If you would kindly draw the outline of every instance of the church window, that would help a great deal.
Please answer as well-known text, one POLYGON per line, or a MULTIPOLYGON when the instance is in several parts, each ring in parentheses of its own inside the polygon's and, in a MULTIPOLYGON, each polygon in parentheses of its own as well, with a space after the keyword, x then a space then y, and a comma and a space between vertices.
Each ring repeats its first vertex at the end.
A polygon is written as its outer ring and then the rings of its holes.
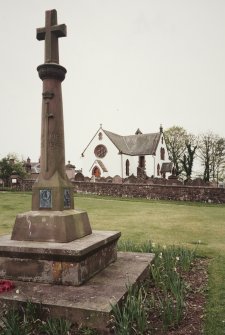
POLYGON ((157 164, 157 176, 160 176, 160 164, 157 164))
POLYGON ((130 163, 128 159, 126 161, 126 176, 129 176, 129 171, 130 163))
POLYGON ((98 136, 99 140, 102 140, 103 136, 102 132, 99 132, 98 136))
POLYGON ((164 142, 164 138, 162 136, 161 141, 162 145, 164 142))
POLYGON ((163 148, 160 149, 160 154, 161 160, 165 160, 165 149, 163 148))
POLYGON ((100 158, 104 158, 106 155, 107 154, 107 150, 106 146, 102 145, 97 145, 94 150, 94 153, 96 157, 100 158))

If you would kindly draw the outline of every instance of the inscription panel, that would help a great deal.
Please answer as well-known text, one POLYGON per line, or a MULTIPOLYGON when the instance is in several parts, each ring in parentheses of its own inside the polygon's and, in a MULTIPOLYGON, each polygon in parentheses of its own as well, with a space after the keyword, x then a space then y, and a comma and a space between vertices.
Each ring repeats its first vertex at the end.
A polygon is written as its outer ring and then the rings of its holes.
POLYGON ((52 191, 49 189, 41 189, 40 192, 40 202, 39 206, 40 208, 44 208, 48 209, 52 208, 52 191))
POLYGON ((66 209, 70 209, 71 207, 71 197, 70 190, 68 189, 64 189, 64 208, 66 209))

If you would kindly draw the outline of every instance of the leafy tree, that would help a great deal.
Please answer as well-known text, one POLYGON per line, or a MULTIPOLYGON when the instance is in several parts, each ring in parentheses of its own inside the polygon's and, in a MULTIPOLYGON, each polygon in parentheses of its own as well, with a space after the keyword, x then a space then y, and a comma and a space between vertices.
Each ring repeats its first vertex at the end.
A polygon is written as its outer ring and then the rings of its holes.
POLYGON ((182 163, 185 174, 187 179, 190 179, 192 174, 194 160, 197 147, 196 141, 194 136, 193 135, 189 135, 188 138, 185 143, 186 147, 186 151, 184 154, 183 159, 181 159, 181 163, 182 163))
POLYGON ((211 132, 208 132, 200 135, 199 140, 198 155, 202 164, 204 168, 203 178, 205 181, 209 181, 212 179, 218 179, 219 174, 221 173, 224 168, 225 162, 225 139, 218 136, 218 135, 211 132))
POLYGON ((176 171, 176 175, 178 176, 183 172, 184 168, 182 161, 183 158, 187 147, 186 146, 186 141, 188 140, 188 136, 187 131, 183 128, 178 126, 174 126, 167 129, 164 133, 165 139, 170 159, 174 165, 176 171))
POLYGON ((204 181, 209 181, 210 179, 211 174, 212 170, 212 162, 211 158, 213 143, 213 133, 210 132, 200 135, 199 146, 199 157, 202 165, 204 169, 203 176, 204 181))
POLYGON ((8 154, 7 156, 0 160, 0 177, 4 182, 5 186, 9 186, 10 176, 13 174, 15 174, 21 177, 22 178, 25 176, 26 172, 22 161, 19 161, 19 160, 15 154, 8 154))
POLYGON ((214 144, 212 152, 213 152, 212 161, 212 177, 214 180, 218 178, 222 171, 225 167, 225 138, 221 138, 217 136, 217 138, 214 144))

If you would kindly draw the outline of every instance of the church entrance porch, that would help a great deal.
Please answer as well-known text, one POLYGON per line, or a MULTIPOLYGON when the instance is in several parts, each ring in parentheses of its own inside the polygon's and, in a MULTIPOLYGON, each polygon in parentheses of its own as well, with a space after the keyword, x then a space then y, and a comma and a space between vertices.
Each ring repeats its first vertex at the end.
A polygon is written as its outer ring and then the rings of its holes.
POLYGON ((101 176, 101 172, 99 168, 96 166, 95 166, 92 171, 92 176, 99 177, 101 176))

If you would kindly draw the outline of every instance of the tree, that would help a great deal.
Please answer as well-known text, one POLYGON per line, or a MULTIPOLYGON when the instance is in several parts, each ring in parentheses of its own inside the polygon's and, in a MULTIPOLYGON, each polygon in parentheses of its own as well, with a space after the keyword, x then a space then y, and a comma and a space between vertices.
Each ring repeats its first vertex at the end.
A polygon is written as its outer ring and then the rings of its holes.
POLYGON ((23 162, 19 160, 15 154, 8 154, 7 156, 0 160, 0 177, 4 182, 5 186, 8 186, 10 181, 10 176, 13 174, 15 174, 21 177, 22 178, 24 177, 26 173, 23 162))
POLYGON ((194 160, 197 147, 196 140, 194 136, 192 135, 188 135, 188 138, 185 143, 186 147, 186 154, 185 152, 182 160, 181 158, 181 163, 182 163, 185 174, 187 179, 190 179, 192 174, 194 160))
POLYGON ((217 136, 217 138, 214 144, 212 152, 213 153, 212 158, 212 177, 215 181, 215 178, 218 182, 218 178, 224 168, 225 160, 225 139, 217 136))
POLYGON ((183 158, 187 147, 186 146, 186 141, 188 140, 188 136, 187 132, 184 128, 177 126, 173 126, 165 131, 164 134, 167 147, 170 159, 174 165, 176 171, 176 175, 178 176, 183 172, 184 168, 182 161, 183 158))
POLYGON ((204 170, 203 177, 204 181, 207 181, 218 179, 218 175, 220 174, 222 169, 224 168, 225 160, 225 139, 218 136, 218 135, 211 132, 206 132, 208 133, 201 134, 199 138, 198 156, 199 156, 202 166, 203 164, 204 170))

